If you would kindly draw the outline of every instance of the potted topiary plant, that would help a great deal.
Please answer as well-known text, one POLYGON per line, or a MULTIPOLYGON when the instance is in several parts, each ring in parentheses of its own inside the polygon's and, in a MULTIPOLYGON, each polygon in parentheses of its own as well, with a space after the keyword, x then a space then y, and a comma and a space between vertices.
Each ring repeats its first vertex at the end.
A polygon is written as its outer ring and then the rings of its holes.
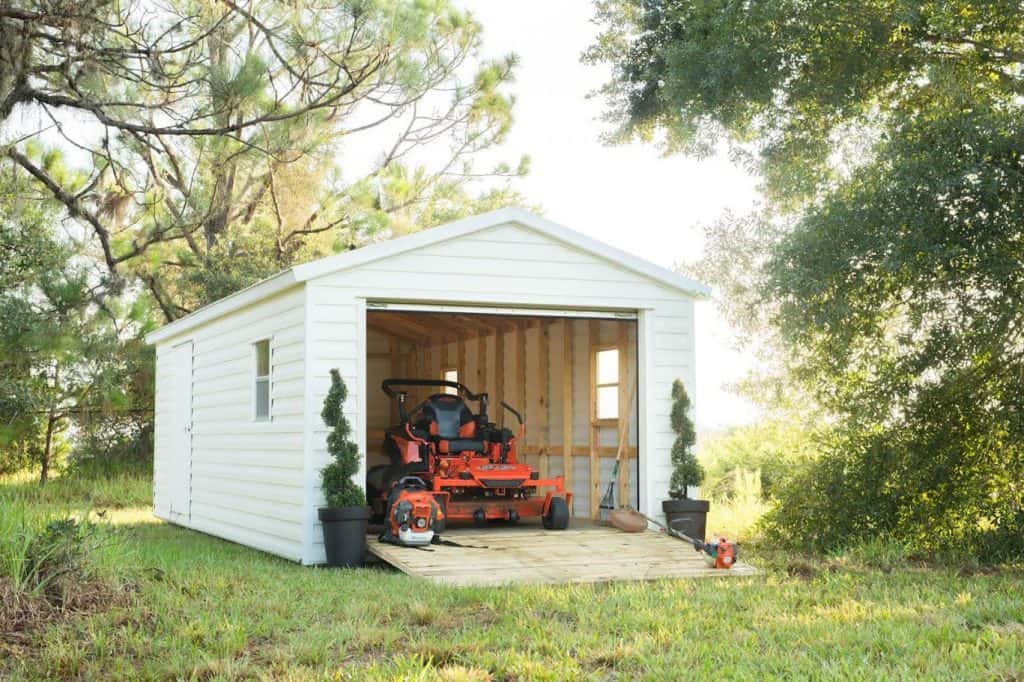
POLYGON ((331 430, 327 437, 327 448, 334 460, 321 471, 321 483, 327 506, 318 509, 318 515, 322 524, 327 562, 330 566, 351 567, 363 565, 366 551, 366 535, 369 516, 364 490, 353 481, 353 476, 359 472, 358 452, 357 445, 349 439, 352 427, 343 413, 342 406, 347 395, 347 389, 337 369, 331 369, 331 387, 325 399, 321 417, 331 430))
POLYGON ((668 526, 692 538, 703 541, 705 537, 706 527, 706 518, 709 507, 708 501, 688 498, 689 488, 698 486, 702 483, 705 473, 693 451, 696 440, 695 426, 689 416, 691 403, 682 382, 678 379, 673 383, 672 390, 673 405, 671 412, 671 426, 676 435, 671 452, 673 471, 670 482, 669 495, 671 499, 663 501, 662 505, 668 526))

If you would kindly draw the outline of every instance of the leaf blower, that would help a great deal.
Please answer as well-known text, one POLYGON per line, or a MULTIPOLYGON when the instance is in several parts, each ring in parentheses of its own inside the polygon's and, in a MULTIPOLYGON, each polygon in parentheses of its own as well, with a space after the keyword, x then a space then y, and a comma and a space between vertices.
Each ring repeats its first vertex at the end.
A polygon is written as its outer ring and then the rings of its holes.
POLYGON ((443 527, 445 515, 441 507, 422 479, 414 476, 406 476, 397 481, 389 493, 386 508, 385 529, 379 537, 380 541, 398 545, 420 547, 436 542, 443 527))

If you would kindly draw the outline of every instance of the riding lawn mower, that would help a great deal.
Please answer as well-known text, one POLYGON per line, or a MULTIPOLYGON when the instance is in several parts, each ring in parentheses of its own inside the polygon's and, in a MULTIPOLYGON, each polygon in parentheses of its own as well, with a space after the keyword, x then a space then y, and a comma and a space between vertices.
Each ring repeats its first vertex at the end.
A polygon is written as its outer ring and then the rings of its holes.
POLYGON ((392 378, 382 382, 382 390, 397 403, 400 423, 386 430, 383 450, 391 463, 375 467, 368 472, 368 492, 376 518, 391 521, 394 496, 390 493, 404 481, 414 481, 434 497, 440 509, 433 530, 439 533, 445 523, 463 521, 484 525, 491 521, 501 520, 514 523, 525 517, 540 517, 546 529, 560 530, 568 528, 573 493, 565 490, 562 476, 542 479, 536 470, 517 459, 517 445, 525 433, 523 414, 503 401, 500 406, 517 419, 520 428, 515 432, 488 420, 488 393, 475 394, 461 383, 441 380, 392 378), (453 391, 434 393, 411 409, 407 408, 408 387, 428 387, 453 391), (478 412, 474 415, 466 401, 478 403, 478 412))

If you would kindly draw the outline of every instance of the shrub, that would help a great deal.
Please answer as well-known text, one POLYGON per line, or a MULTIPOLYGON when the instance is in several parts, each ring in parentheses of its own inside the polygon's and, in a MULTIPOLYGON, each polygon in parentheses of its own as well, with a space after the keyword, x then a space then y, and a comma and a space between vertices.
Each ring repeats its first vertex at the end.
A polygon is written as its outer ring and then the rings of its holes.
POLYGON ((90 522, 86 513, 81 519, 62 513, 56 515, 45 510, 46 505, 26 491, 53 490, 55 486, 41 487, 34 483, 24 485, 25 490, 11 490, 6 482, 0 481, 0 622, 0 651, 9 651, 8 647, 21 647, 27 642, 25 634, 61 618, 106 610, 128 603, 134 590, 132 582, 126 579, 131 565, 130 556, 117 534, 107 524, 90 522))
POLYGON ((91 543, 96 537, 95 530, 89 525, 70 517, 51 519, 40 532, 27 544, 23 569, 24 582, 35 590, 39 590, 57 598, 62 592, 61 587, 65 581, 78 579, 88 574, 91 543))
POLYGON ((689 414, 691 403, 681 380, 676 379, 672 387, 673 406, 671 413, 671 425, 676 437, 671 452, 673 471, 670 483, 669 494, 672 499, 687 498, 687 487, 700 485, 704 478, 704 471, 693 451, 696 440, 696 431, 689 414))
POLYGON ((966 560, 988 563, 1019 560, 1024 554, 1024 508, 1019 485, 1022 447, 1010 441, 1004 441, 996 459, 974 433, 958 433, 951 427, 940 432, 929 425, 923 434, 905 426, 901 430, 836 428, 822 444, 822 457, 804 465, 778 490, 777 503, 765 518, 768 535, 776 542, 800 545, 828 551, 839 551, 883 538, 896 543, 915 556, 952 562, 966 560))
POLYGON ((67 461, 68 475, 92 478, 104 478, 122 475, 138 475, 151 476, 153 464, 153 414, 148 412, 129 412, 120 414, 99 415, 95 418, 79 420, 77 439, 67 461))
POLYGON ((326 425, 333 428, 327 437, 327 448, 334 460, 321 471, 322 488, 328 507, 339 508, 365 506, 366 502, 364 490, 351 479, 359 470, 358 446, 349 439, 351 432, 351 425, 343 413, 343 404, 347 396, 347 389, 337 369, 331 369, 331 387, 325 399, 321 415, 326 425))
POLYGON ((775 498, 778 491, 802 464, 818 457, 818 446, 815 439, 816 431, 794 418, 767 419, 751 424, 732 428, 723 434, 702 441, 699 448, 699 460, 705 468, 706 476, 702 489, 705 496, 718 500, 729 499, 740 493, 736 486, 740 479, 736 474, 737 470, 758 471, 760 475, 760 486, 765 500, 775 498))
POLYGON ((6 578, 15 596, 41 596, 57 606, 64 602, 66 593, 96 576, 96 551, 104 541, 104 530, 95 524, 68 516, 53 516, 37 514, 29 503, 14 499, 4 499, 5 512, 0 520, 0 578, 6 578))

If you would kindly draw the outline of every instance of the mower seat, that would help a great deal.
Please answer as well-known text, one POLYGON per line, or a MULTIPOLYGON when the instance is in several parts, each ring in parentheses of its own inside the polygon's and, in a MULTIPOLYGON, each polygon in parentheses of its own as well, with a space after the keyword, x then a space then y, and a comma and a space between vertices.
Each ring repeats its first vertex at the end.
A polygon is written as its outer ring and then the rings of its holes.
POLYGON ((467 451, 481 453, 485 450, 484 441, 478 437, 476 419, 464 402, 459 396, 448 394, 437 394, 430 396, 422 411, 425 425, 433 440, 441 446, 441 451, 454 454, 467 451))

